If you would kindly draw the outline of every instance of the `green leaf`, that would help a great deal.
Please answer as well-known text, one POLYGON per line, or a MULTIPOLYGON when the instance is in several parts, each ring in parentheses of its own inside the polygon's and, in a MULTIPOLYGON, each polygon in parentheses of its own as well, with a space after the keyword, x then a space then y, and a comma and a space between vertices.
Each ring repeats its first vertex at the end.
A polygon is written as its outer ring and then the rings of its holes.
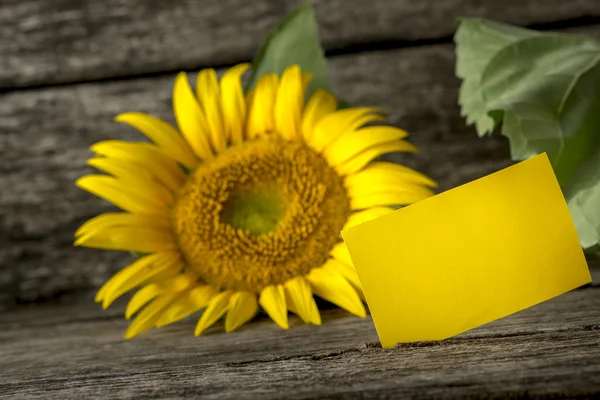
POLYGON ((457 76, 463 79, 459 94, 459 103, 461 107, 461 115, 466 117, 469 125, 475 123, 479 136, 483 136, 492 131, 495 124, 493 119, 488 115, 480 88, 482 76, 485 68, 498 51, 506 46, 523 38, 535 36, 537 32, 481 19, 462 19, 454 39, 457 47, 457 57, 456 72, 457 76))
POLYGON ((566 188, 565 193, 571 214, 575 224, 580 240, 582 247, 587 248, 597 246, 600 242, 600 146, 597 146, 594 154, 590 157, 581 163, 575 179, 571 180, 570 185, 566 188))
POLYGON ((307 90, 307 98, 318 88, 329 90, 327 75, 327 63, 320 42, 313 7, 308 3, 283 19, 275 30, 262 45, 252 64, 252 70, 246 90, 252 88, 261 76, 268 73, 282 74, 286 67, 296 64, 300 65, 303 72, 308 72, 312 74, 312 78, 307 90))
POLYGON ((342 99, 338 99, 338 105, 337 109, 340 110, 345 109, 350 107, 349 103, 346 101, 342 99))
POLYGON ((457 45, 457 73, 463 80, 459 102, 468 123, 476 123, 479 135, 490 133, 497 124, 502 123, 502 134, 510 140, 511 155, 514 160, 523 160, 543 152, 548 154, 567 201, 583 247, 590 247, 600 242, 600 133, 600 43, 587 38, 549 33, 544 34, 483 20, 464 20, 455 37, 457 45))

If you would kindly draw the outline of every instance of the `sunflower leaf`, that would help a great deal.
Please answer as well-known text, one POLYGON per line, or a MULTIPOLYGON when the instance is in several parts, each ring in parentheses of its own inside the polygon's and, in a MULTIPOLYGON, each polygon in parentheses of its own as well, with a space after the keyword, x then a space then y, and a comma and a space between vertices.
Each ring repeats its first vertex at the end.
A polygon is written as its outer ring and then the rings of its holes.
POLYGON ((462 21, 455 37, 457 48, 457 75, 463 79, 459 99, 462 111, 469 124, 474 123, 480 136, 490 133, 496 125, 502 123, 502 134, 510 140, 512 160, 522 160, 543 152, 548 154, 567 201, 583 247, 588 248, 600 242, 600 173, 600 43, 587 38, 549 33, 541 33, 483 20, 466 19, 462 21))
POLYGON ((459 94, 459 103, 461 107, 461 115, 466 117, 469 124, 475 123, 479 136, 483 136, 492 131, 494 127, 494 121, 487 113, 481 90, 481 80, 485 68, 498 51, 510 44, 522 38, 536 36, 537 32, 481 19, 462 19, 454 39, 457 46, 457 56, 456 73, 458 77, 463 79, 459 94))
POLYGON ((268 73, 274 73, 281 74, 289 65, 299 64, 303 72, 312 73, 312 78, 307 89, 307 98, 318 88, 329 90, 327 74, 327 64, 318 34, 318 29, 312 5, 308 3, 290 14, 282 20, 276 29, 263 43, 253 61, 251 74, 246 89, 247 90, 253 87, 261 76, 268 73))
POLYGON ((350 106, 348 102, 342 99, 338 99, 338 105, 337 109, 339 110, 349 108, 350 106))

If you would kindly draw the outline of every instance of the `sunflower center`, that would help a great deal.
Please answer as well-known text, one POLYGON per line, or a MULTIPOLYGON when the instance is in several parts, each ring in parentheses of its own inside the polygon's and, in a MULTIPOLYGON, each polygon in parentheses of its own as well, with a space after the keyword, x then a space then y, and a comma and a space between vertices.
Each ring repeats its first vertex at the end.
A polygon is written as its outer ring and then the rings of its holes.
POLYGON ((306 274, 313 268, 321 266, 328 258, 330 250, 339 239, 339 234, 350 212, 349 200, 341 178, 322 156, 301 143, 284 141, 273 138, 265 138, 228 149, 213 160, 203 164, 193 171, 179 193, 172 215, 173 228, 181 250, 189 267, 205 282, 223 289, 258 291, 271 284, 280 284, 292 278, 306 274))
POLYGON ((275 187, 255 187, 251 189, 243 189, 231 194, 228 200, 223 203, 222 219, 224 222, 237 229, 246 230, 255 235, 260 235, 273 231, 281 220, 284 218, 286 211, 286 202, 282 193, 275 187))

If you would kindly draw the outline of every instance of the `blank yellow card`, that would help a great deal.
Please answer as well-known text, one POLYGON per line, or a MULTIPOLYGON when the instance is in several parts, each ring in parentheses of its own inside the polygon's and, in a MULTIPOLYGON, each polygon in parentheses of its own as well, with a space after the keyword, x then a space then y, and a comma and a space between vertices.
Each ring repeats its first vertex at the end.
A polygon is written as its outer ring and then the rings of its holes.
POLYGON ((342 233, 357 271, 383 347, 393 347, 395 343, 444 339, 550 299, 591 281, 590 274, 567 206, 546 155, 542 154, 493 174, 401 209, 382 217, 348 229, 342 233))

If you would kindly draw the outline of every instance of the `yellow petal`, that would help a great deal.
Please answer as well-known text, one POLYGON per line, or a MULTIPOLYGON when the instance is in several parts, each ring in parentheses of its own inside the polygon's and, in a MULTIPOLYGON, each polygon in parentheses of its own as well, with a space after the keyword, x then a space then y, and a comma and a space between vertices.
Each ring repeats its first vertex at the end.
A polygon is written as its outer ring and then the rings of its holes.
POLYGON ((198 160, 189 146, 173 126, 162 120, 146 114, 133 112, 129 112, 118 115, 115 119, 115 121, 127 124, 139 130, 151 140, 166 154, 174 160, 182 164, 191 170, 197 166, 198 160))
POLYGON ((114 204, 123 210, 143 214, 159 214, 164 213, 167 205, 159 205, 156 200, 153 201, 145 197, 144 194, 137 191, 132 188, 125 185, 116 178, 104 175, 90 175, 79 178, 76 182, 77 186, 89 192, 114 204))
MULTIPOLYGON (((317 326, 321 325, 321 317, 316 303, 313 298, 313 300, 310 306, 311 312, 311 320, 307 322, 317 326)), ((286 293, 286 303, 289 311, 299 316, 299 314, 294 305, 293 301, 294 300, 290 298, 288 293, 286 293)))
POLYGON ((180 292, 189 288, 196 281, 196 277, 190 274, 183 273, 175 276, 162 282, 151 283, 138 290, 128 303, 125 313, 125 317, 128 319, 152 299, 160 295, 165 294, 180 292))
POLYGON ((332 113, 337 109, 338 103, 334 96, 322 89, 318 89, 310 98, 303 113, 302 128, 302 132, 305 142, 309 143, 312 139, 315 126, 319 122, 326 116, 332 113))
POLYGON ((177 245, 170 229, 153 229, 145 227, 119 226, 115 227, 108 227, 100 231, 85 234, 77 238, 74 244, 76 246, 83 246, 91 248, 97 248, 109 250, 118 250, 135 252, 148 253, 177 249, 177 245))
POLYGON ((112 291, 116 283, 112 278, 114 278, 114 275, 109 281, 105 282, 97 292, 94 301, 97 303, 102 302, 107 292, 112 291))
POLYGON ((246 117, 246 103, 241 82, 241 77, 245 72, 249 68, 250 64, 244 63, 235 66, 227 70, 222 77, 220 82, 221 96, 221 108, 223 115, 223 120, 227 136, 233 145, 239 144, 243 142, 246 117))
POLYGON ((210 139, 213 147, 217 153, 222 152, 227 146, 225 129, 224 128, 220 102, 221 94, 216 72, 213 68, 201 70, 197 78, 196 92, 206 119, 210 139))
POLYGON ((298 140, 301 135, 301 119, 303 108, 305 95, 300 68, 297 64, 286 68, 282 75, 280 84, 277 91, 275 107, 275 120, 277 132, 286 140, 298 140))
POLYGON ((319 268, 315 268, 307 275, 307 279, 310 283, 315 294, 331 302, 360 317, 366 317, 366 311, 356 291, 343 276, 332 269, 319 268))
POLYGON ((357 172, 363 168, 375 158, 388 153, 405 151, 406 147, 406 142, 402 141, 397 141, 371 147, 347 161, 339 165, 335 166, 336 171, 341 175, 349 175, 357 172))
POLYGON ((375 108, 350 108, 336 111, 322 118, 316 125, 311 140, 308 144, 318 152, 322 152, 336 139, 341 135, 345 133, 350 132, 360 127, 369 122, 383 119, 381 115, 373 114, 376 110, 375 108))
POLYGON ((310 286, 304 277, 296 277, 284 283, 284 287, 286 294, 286 301, 288 308, 299 316, 306 323, 312 323, 316 325, 320 325, 320 316, 312 295, 312 291, 310 286))
POLYGON ((383 182, 373 183, 363 182, 345 186, 349 197, 351 198, 355 198, 367 196, 378 193, 385 192, 389 192, 402 193, 406 192, 422 196, 424 198, 432 196, 435 193, 429 188, 418 184, 407 182, 383 182))
POLYGON ((235 330, 251 319, 256 313, 258 309, 256 294, 248 292, 242 291, 240 292, 236 292, 231 296, 228 310, 225 321, 225 332, 231 332, 235 330))
POLYGON ((104 300, 107 294, 113 291, 133 274, 137 271, 143 269, 149 265, 157 262, 161 262, 169 253, 158 253, 139 258, 135 262, 124 268, 112 276, 98 291, 95 298, 95 302, 100 302, 104 300))
POLYGON ((313 297, 313 299, 310 306, 311 308, 311 319, 310 323, 314 325, 321 325, 322 321, 321 322, 321 317, 317 306, 316 303, 313 297))
POLYGON ((122 160, 133 164, 137 170, 141 170, 145 171, 167 187, 172 188, 178 188, 186 178, 185 174, 177 163, 160 150, 154 145, 147 143, 135 143, 113 140, 97 142, 90 148, 97 154, 112 159, 122 160))
MULTIPOLYGON (((175 259, 179 257, 178 253, 170 252, 166 252, 164 253, 157 253, 140 258, 130 265, 124 268, 111 277, 98 291, 95 297, 95 302, 101 302, 110 294, 114 292, 130 277, 143 270, 146 268, 152 268, 151 264, 164 262, 167 259, 175 259)), ((121 293, 110 302, 112 302, 122 294, 121 293)), ((109 302, 104 308, 108 307, 111 304, 109 302)))
MULTIPOLYGON (((324 154, 330 165, 334 166, 345 162, 369 148, 378 145, 400 140, 408 135, 404 130, 389 126, 373 126, 363 128, 359 130, 347 132, 336 139, 326 150, 324 154)), ((407 151, 417 151, 416 146, 404 141, 407 151)))
POLYGON ((347 246, 343 241, 334 246, 330 253, 334 259, 327 262, 327 267, 335 270, 349 282, 350 282, 357 292, 361 300, 365 300, 364 294, 362 290, 362 286, 352 262, 347 246))
POLYGON ((334 271, 340 275, 350 283, 353 287, 361 299, 364 299, 364 296, 362 292, 362 287, 360 281, 356 272, 353 266, 337 259, 329 259, 322 268, 326 269, 330 269, 334 271))
POLYGON ((75 238, 86 234, 90 234, 108 228, 123 226, 134 227, 143 227, 155 229, 165 229, 171 227, 166 213, 153 215, 135 214, 121 212, 116 213, 106 213, 95 217, 85 222, 75 233, 75 238))
POLYGON ((276 324, 283 329, 288 329, 289 325, 288 322, 287 309, 284 289, 282 285, 271 285, 266 287, 261 291, 259 299, 259 304, 276 324))
POLYGON ((203 285, 194 288, 183 294, 181 298, 171 304, 162 314, 156 323, 156 327, 161 327, 182 319, 206 307, 211 299, 218 293, 217 289, 208 285, 203 285))
POLYGON ((103 302, 102 307, 105 309, 123 294, 154 279, 163 278, 165 279, 178 273, 181 269, 183 265, 179 254, 175 252, 163 252, 149 255, 140 258, 133 263, 116 274, 106 283, 108 290, 104 291, 103 302))
POLYGON ((340 242, 335 245, 330 252, 331 256, 338 260, 342 261, 343 262, 352 266, 352 261, 348 250, 347 247, 344 242, 340 242))
POLYGON ((233 292, 229 290, 228 291, 224 291, 218 294, 211 299, 206 309, 203 313, 196 326, 194 334, 198 336, 222 317, 229 308, 229 302, 233 292))
POLYGON ((96 297, 93 298, 96 303, 100 303, 104 298, 104 297, 109 290, 112 290, 113 285, 114 287, 114 282, 109 281, 104 283, 96 293, 96 297))
POLYGON ((199 157, 205 161, 214 157, 209 142, 209 133, 207 124, 199 104, 191 88, 186 74, 182 72, 177 75, 174 87, 173 98, 173 106, 176 119, 180 130, 194 152, 199 157))
POLYGON ((172 293, 159 297, 155 299, 137 315, 128 328, 125 334, 125 339, 130 339, 152 328, 153 327, 163 311, 174 301, 180 296, 180 293, 172 293))
POLYGON ((138 290, 128 303, 125 313, 125 317, 128 319, 140 309, 150 301, 162 293, 157 283, 153 283, 145 286, 138 290))
MULTIPOLYGON (((314 298, 310 306, 311 319, 305 323, 310 323, 318 326, 322 323, 320 314, 314 298)), ((300 315, 296 309, 294 305, 293 300, 290 298, 288 293, 286 293, 286 303, 289 311, 297 315, 300 315)))
MULTIPOLYGON (((174 199, 173 195, 164 185, 153 179, 151 175, 146 171, 139 169, 133 164, 127 161, 102 157, 98 157, 87 160, 89 165, 113 176, 125 185, 139 192, 144 194, 149 201, 155 200, 156 204, 161 205, 169 205, 173 203, 174 199)), ((180 185, 176 182, 168 181, 171 185, 170 190, 175 191, 180 185)))
POLYGON ((254 89, 248 116, 247 130, 248 138, 253 138, 261 135, 275 132, 276 126, 274 116, 274 109, 279 83, 279 78, 277 74, 264 74, 258 81, 254 89))
POLYGON ((344 181, 348 184, 354 184, 371 182, 372 184, 376 184, 380 182, 409 182, 435 188, 438 184, 430 178, 423 174, 405 166, 389 162, 373 162, 361 171, 355 174, 346 177, 344 181))
POLYGON ((351 198, 351 210, 357 210, 379 206, 406 205, 411 204, 424 199, 430 196, 429 194, 410 191, 406 191, 404 192, 379 192, 357 197, 351 198))
POLYGON ((392 208, 384 207, 375 207, 368 209, 351 214, 347 220, 342 230, 348 229, 349 228, 379 217, 386 215, 394 211, 392 208))

